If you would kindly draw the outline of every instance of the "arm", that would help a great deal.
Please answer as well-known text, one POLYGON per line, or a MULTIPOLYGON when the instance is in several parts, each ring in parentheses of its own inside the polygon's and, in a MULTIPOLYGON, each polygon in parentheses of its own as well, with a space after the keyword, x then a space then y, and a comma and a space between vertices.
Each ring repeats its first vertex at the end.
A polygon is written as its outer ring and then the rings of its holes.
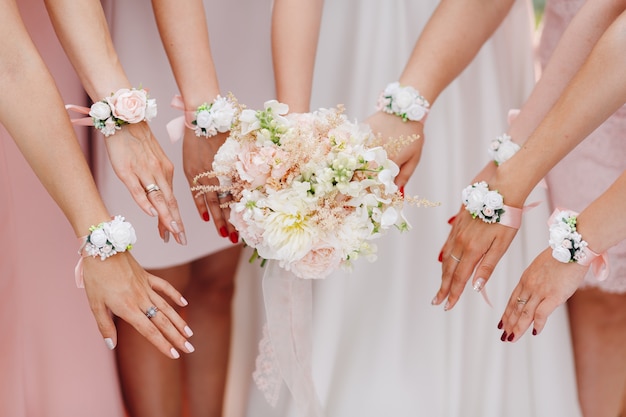
POLYGON ((291 112, 305 112, 309 110, 315 60, 323 7, 323 0, 275 0, 272 13, 272 50, 275 79, 278 101, 288 104, 291 112))
MULTIPOLYGON (((23 25, 14 0, 0 0, 3 12, 0 16, 0 37, 3 41, 0 50, 0 88, 8 99, 0 101, 0 120, 14 139, 27 160, 43 184, 67 217, 77 236, 86 235, 90 226, 111 218, 100 197, 64 108, 61 98, 47 69, 38 54, 23 25), (32 114, 46 114, 46 140, 42 141, 41 126, 31 121, 32 114)), ((116 345, 116 332, 109 310, 131 324, 167 356, 176 356, 174 346, 187 352, 186 339, 186 323, 154 289, 158 290, 181 306, 185 304, 177 291, 166 282, 145 272, 134 260, 128 251, 111 257, 103 262, 98 259, 88 258, 84 260, 84 275, 86 292, 95 318, 101 333, 110 348, 116 345), (152 305, 156 305, 163 314, 151 321, 142 312, 152 305)))
MULTIPOLYGON (((185 244, 186 240, 183 225, 172 189, 173 167, 151 131, 146 121, 135 124, 124 125, 116 134, 104 139, 112 165, 117 175, 124 183, 139 206, 149 215, 158 215, 159 219, 161 237, 165 239, 165 228, 173 234, 178 243, 185 244), (147 197, 145 187, 151 184, 157 184, 161 191, 151 192, 147 197)), ((77 72, 86 91, 93 101, 98 101, 121 88, 130 88, 131 85, 119 61, 112 42, 102 8, 99 2, 94 0, 77 2, 69 0, 46 0, 46 6, 60 41, 77 72)))
MULTIPOLYGON (((184 103, 185 111, 193 111, 203 103, 210 102, 220 94, 219 84, 211 52, 209 36, 203 3, 199 0, 190 0, 182 8, 178 2, 170 0, 151 0, 160 35, 184 103)), ((217 151, 227 137, 224 133, 211 137, 196 137, 193 130, 186 128, 183 137, 183 163, 186 176, 190 186, 194 186, 193 179, 200 173, 212 170, 212 162, 217 151)), ((236 231, 229 221, 229 208, 222 209, 216 192, 193 196, 199 215, 207 222, 212 216, 217 231, 223 237, 230 237, 234 244, 238 239, 236 231)), ((208 180, 204 178, 198 181, 204 185, 218 184, 216 179, 208 180)))
MULTIPOLYGON (((489 181, 490 188, 499 190, 505 198, 505 204, 515 207, 522 207, 526 198, 535 186, 555 164, 624 103, 624 87, 620 76, 624 63, 621 54, 613 58, 615 51, 609 42, 603 41, 594 48, 586 43, 571 44, 568 40, 577 40, 582 32, 593 33, 596 40, 601 36, 596 31, 604 31, 609 24, 604 17, 607 12, 615 19, 626 6, 623 1, 621 7, 615 7, 615 2, 587 2, 568 28, 557 48, 579 48, 579 53, 588 58, 564 91, 553 107, 517 154, 499 167, 489 181), (588 14, 596 18, 597 25, 593 25, 585 18, 588 14), (603 13, 599 13, 600 3, 604 3, 603 13), (591 115, 588 109, 594 109, 591 115), (555 141, 555 131, 558 135, 555 141)), ((464 209, 457 216, 452 230, 443 248, 442 285, 433 302, 438 305, 448 296, 448 309, 456 303, 475 267, 474 284, 482 278, 480 288, 487 282, 497 263, 515 236, 517 230, 499 225, 490 225, 474 220, 464 209), (450 254, 463 259, 458 263, 451 259, 450 254)), ((524 112, 542 111, 539 107, 525 105, 515 122, 517 126, 524 112)), ((555 52, 555 57, 548 67, 559 68, 558 62, 553 63, 554 59, 565 59, 569 55, 555 52)), ((536 96, 549 100, 550 94, 537 92, 536 96)), ((549 83, 543 83, 534 89, 548 88, 549 83)), ((617 29, 612 29, 607 36, 613 33, 617 29)))

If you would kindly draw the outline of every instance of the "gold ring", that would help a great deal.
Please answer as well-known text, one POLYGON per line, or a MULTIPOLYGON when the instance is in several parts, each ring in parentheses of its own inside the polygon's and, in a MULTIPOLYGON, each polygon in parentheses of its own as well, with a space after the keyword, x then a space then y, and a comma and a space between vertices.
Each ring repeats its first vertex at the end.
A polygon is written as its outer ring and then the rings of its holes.
POLYGON ((452 254, 450 254, 450 257, 454 260, 459 263, 462 261, 460 260, 462 259, 458 258, 452 254))
POLYGON ((145 187, 146 195, 152 193, 150 192, 159 191, 160 189, 157 184, 152 183, 145 187))
POLYGON ((519 297, 517 297, 517 304, 520 305, 525 305, 528 301, 528 299, 523 299, 519 297))

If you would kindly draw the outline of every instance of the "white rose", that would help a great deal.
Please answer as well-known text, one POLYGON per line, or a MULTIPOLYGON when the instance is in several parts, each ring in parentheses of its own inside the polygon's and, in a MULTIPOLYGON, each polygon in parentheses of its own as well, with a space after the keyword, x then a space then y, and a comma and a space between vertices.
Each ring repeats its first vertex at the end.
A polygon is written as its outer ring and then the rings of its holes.
POLYGON ((89 240, 91 244, 98 248, 102 247, 106 244, 107 240, 107 236, 103 229, 97 229, 93 231, 92 231, 90 235, 89 240))
POLYGON ((571 254, 569 250, 560 246, 553 248, 552 255, 557 261, 564 263, 569 263, 571 258, 571 254))
POLYGON ((198 113, 196 117, 196 122, 197 126, 201 128, 206 129, 212 124, 213 120, 213 118, 211 114, 208 110, 203 110, 199 112, 198 113))
POLYGON ((213 116, 213 121, 218 132, 226 132, 230 130, 235 114, 235 108, 225 99, 215 102, 212 108, 213 116))
POLYGON ((569 226, 563 222, 559 222, 550 226, 549 231, 550 235, 549 236, 549 241, 551 245, 553 244, 560 246, 562 242, 568 238, 571 232, 569 226))
POLYGON ((481 211, 484 205, 485 191, 481 188, 472 187, 470 186, 464 190, 464 197, 463 199, 466 205, 467 210, 473 213, 481 211))
POLYGON ((95 119, 105 121, 111 114, 111 110, 110 106, 106 103, 101 101, 98 101, 92 105, 90 110, 89 115, 95 119))
POLYGON ((245 135, 251 132, 260 128, 260 123, 256 115, 256 111, 249 109, 244 109, 241 113, 239 117, 241 124, 241 133, 245 135))
POLYGON ((494 160, 499 164, 505 162, 513 156, 521 147, 517 144, 509 140, 502 143, 499 147, 495 153, 494 160))
POLYGON ((409 107, 414 103, 415 99, 415 95, 411 91, 406 88, 403 88, 395 93, 392 103, 392 109, 394 112, 402 114, 406 112, 409 107))
POLYGON ((414 104, 406 110, 407 117, 409 120, 416 121, 420 121, 424 118, 426 114, 426 110, 423 106, 416 104, 414 104))
POLYGON ((501 209, 503 206, 503 197, 496 191, 488 191, 484 197, 483 202, 485 206, 495 210, 501 209))
POLYGON ((130 223, 123 220, 117 217, 109 223, 108 234, 109 232, 109 240, 118 252, 122 252, 126 250, 129 245, 133 245, 136 241, 136 236, 134 228, 130 223))
POLYGON ((157 116, 157 107, 156 100, 154 99, 148 99, 147 102, 146 110, 145 115, 145 120, 149 121, 152 119, 157 116))

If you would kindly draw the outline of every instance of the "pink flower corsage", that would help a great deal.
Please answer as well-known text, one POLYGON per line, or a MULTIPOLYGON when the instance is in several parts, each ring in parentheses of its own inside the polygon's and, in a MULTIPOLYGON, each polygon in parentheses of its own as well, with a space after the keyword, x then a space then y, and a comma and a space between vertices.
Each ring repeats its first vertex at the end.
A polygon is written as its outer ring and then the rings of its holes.
POLYGON ((106 97, 92 105, 88 114, 93 120, 93 125, 106 137, 111 136, 125 124, 132 124, 150 120, 156 116, 157 112, 156 101, 153 99, 149 99, 146 90, 142 89, 130 89, 124 88, 118 90, 110 96, 106 97))

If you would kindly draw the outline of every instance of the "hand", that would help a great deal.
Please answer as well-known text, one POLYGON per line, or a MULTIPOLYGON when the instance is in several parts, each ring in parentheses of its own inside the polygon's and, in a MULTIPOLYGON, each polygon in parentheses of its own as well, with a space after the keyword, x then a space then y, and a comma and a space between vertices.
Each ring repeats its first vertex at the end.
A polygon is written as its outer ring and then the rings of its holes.
POLYGON ((104 139, 112 166, 116 174, 129 190, 136 203, 150 216, 158 215, 159 223, 159 233, 162 239, 167 241, 170 231, 178 243, 186 245, 186 238, 176 199, 173 193, 173 166, 149 128, 147 122, 125 125, 113 135, 104 139), (147 193, 146 187, 153 184, 157 185, 159 190, 147 193))
POLYGON ((523 334, 534 321, 533 335, 540 333, 545 326, 548 316, 560 305, 573 295, 583 280, 589 268, 576 263, 563 263, 556 260, 552 257, 552 249, 548 248, 539 254, 524 272, 518 284, 513 291, 507 305, 498 328, 505 330, 500 340, 517 341, 523 334))
POLYGON ((437 306, 447 298, 447 302, 443 309, 448 310, 454 307, 461 295, 470 277, 475 269, 473 284, 474 290, 481 291, 489 279, 498 262, 508 248, 516 234, 516 229, 498 224, 488 224, 479 219, 474 219, 465 207, 461 207, 452 224, 452 229, 441 251, 442 269, 442 284, 432 303, 437 306))
POLYGON ((423 129, 424 125, 420 122, 410 121, 404 122, 400 117, 379 111, 369 117, 365 122, 370 125, 372 131, 376 134, 380 133, 385 141, 396 140, 401 137, 407 139, 413 135, 418 135, 417 139, 412 141, 406 145, 396 154, 390 154, 390 159, 397 163, 401 170, 395 180, 397 187, 404 187, 409 180, 420 160, 424 141, 423 129))
MULTIPOLYGON (((209 138, 201 137, 197 137, 192 130, 186 128, 183 138, 183 161, 184 171, 190 187, 194 186, 193 180, 200 173, 212 170, 212 164, 216 153, 227 138, 227 134, 223 133, 217 135, 209 138)), ((199 214, 205 221, 209 221, 212 217, 216 230, 220 236, 230 238, 232 243, 237 243, 239 239, 238 234, 236 230, 229 221, 230 211, 229 207, 221 208, 220 205, 226 203, 232 199, 230 195, 226 196, 222 198, 218 198, 219 192, 210 192, 205 194, 195 195, 197 193, 192 192, 192 197, 197 208, 199 214)), ((197 184, 204 185, 219 185, 219 181, 215 178, 200 178, 197 184)))
POLYGON ((150 274, 141 268, 129 252, 123 252, 110 257, 104 261, 89 257, 83 259, 83 274, 86 293, 100 332, 111 349, 117 345, 117 338, 115 326, 109 311, 130 324, 168 357, 179 358, 179 350, 189 353, 195 349, 186 339, 193 334, 186 323, 179 315, 163 298, 160 294, 165 295, 180 306, 185 306, 187 303, 179 292, 166 281, 150 274), (159 309, 153 318, 147 318, 146 313, 152 305, 159 309))

